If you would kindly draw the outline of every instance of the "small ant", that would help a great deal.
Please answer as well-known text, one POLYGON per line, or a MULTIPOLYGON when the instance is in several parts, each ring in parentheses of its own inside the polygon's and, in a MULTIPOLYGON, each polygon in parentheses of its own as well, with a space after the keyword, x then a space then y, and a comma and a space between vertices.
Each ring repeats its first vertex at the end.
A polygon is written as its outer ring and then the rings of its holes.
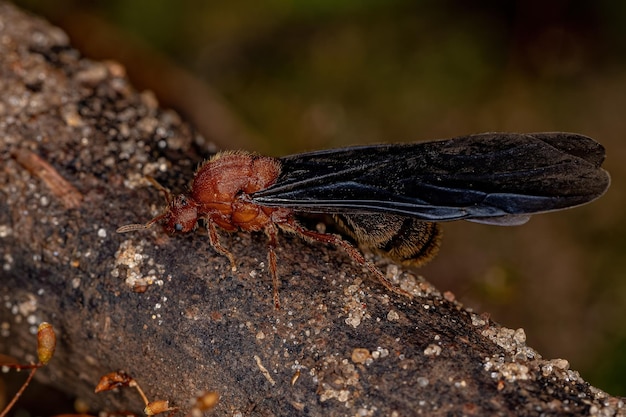
POLYGON ((338 235, 318 232, 306 229, 295 220, 293 209, 281 207, 269 207, 258 205, 252 201, 251 195, 274 184, 280 173, 281 166, 279 160, 244 152, 226 152, 217 154, 201 166, 196 173, 192 183, 191 192, 172 197, 171 192, 151 178, 150 181, 165 194, 168 209, 145 224, 128 224, 117 229, 117 233, 122 233, 150 228, 155 223, 163 221, 165 229, 169 234, 190 232, 196 228, 199 220, 204 220, 208 231, 209 242, 216 251, 229 259, 232 270, 236 270, 235 259, 232 253, 222 246, 218 235, 217 226, 229 232, 240 230, 251 232, 264 231, 268 238, 268 257, 269 269, 273 283, 273 298, 276 309, 280 308, 278 291, 279 285, 276 251, 278 229, 298 235, 308 240, 317 241, 342 247, 354 261, 372 271, 386 288, 393 292, 410 297, 410 293, 394 286, 376 267, 365 259, 358 249, 338 235))
POLYGON ((264 231, 268 238, 269 269, 273 282, 274 305, 279 308, 276 249, 278 230, 293 233, 307 240, 340 246, 357 264, 366 266, 389 291, 409 297, 410 293, 393 285, 356 247, 338 235, 313 231, 305 228, 294 217, 300 213, 332 213, 339 227, 359 245, 405 264, 420 266, 433 258, 439 247, 440 227, 438 222, 460 220, 497 225, 518 225, 526 222, 531 214, 564 209, 588 203, 603 195, 610 183, 609 174, 601 168, 605 155, 604 147, 592 139, 579 134, 555 132, 526 134, 504 133, 488 133, 422 143, 360 146, 297 154, 277 159, 241 151, 222 152, 205 162, 195 173, 190 192, 173 197, 169 191, 152 180, 165 195, 168 209, 145 224, 131 224, 118 228, 119 233, 145 229, 162 220, 168 233, 190 233, 202 219, 207 227, 210 243, 216 251, 227 257, 235 271, 235 257, 220 244, 217 227, 230 232, 241 230, 251 232, 264 231))

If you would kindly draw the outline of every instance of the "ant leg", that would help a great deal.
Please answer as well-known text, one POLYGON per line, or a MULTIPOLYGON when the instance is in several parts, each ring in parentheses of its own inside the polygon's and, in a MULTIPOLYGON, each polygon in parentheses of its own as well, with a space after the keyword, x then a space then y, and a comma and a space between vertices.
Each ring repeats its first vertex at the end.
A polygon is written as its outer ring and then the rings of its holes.
POLYGON ((279 281, 276 269, 277 267, 277 259, 275 251, 277 244, 277 236, 278 232, 276 227, 274 223, 270 223, 265 227, 265 232, 269 240, 268 247, 268 266, 273 283, 273 299, 275 306, 276 310, 280 310, 279 293, 279 289, 280 281, 279 281))
POLYGON ((231 268, 233 272, 237 270, 234 257, 232 253, 227 250, 221 245, 216 227, 214 223, 207 219, 206 221, 206 225, 209 235, 210 243, 215 250, 222 255, 227 257, 231 264, 231 268))
POLYGON ((409 298, 414 298, 410 293, 393 285, 374 264, 366 260, 360 251, 350 243, 339 236, 334 234, 321 233, 306 229, 298 223, 295 219, 292 218, 278 225, 283 229, 298 235, 307 240, 311 240, 333 245, 337 247, 341 247, 356 263, 366 266, 378 279, 385 288, 394 293, 405 296, 409 298))

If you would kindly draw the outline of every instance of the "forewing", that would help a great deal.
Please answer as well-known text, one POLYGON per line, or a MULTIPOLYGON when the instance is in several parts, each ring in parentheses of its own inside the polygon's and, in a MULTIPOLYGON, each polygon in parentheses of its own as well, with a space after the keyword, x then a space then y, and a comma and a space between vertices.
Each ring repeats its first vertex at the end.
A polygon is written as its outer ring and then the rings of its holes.
POLYGON ((428 221, 441 221, 463 219, 496 224, 519 224, 526 220, 530 214, 567 208, 590 202, 604 193, 610 183, 609 174, 599 167, 604 159, 604 148, 592 139, 581 135, 565 133, 512 134, 488 133, 445 140, 412 144, 361 146, 299 154, 281 158, 282 172, 274 185, 252 195, 252 201, 259 205, 289 207, 300 211, 346 213, 386 212, 409 216, 428 221))

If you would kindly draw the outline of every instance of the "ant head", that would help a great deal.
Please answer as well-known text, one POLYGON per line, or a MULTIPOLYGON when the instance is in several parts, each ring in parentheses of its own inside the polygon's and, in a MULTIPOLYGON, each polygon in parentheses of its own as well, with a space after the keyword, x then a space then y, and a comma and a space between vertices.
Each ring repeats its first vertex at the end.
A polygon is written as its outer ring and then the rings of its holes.
POLYGON ((181 194, 173 199, 169 190, 159 184, 151 177, 146 178, 160 190, 164 192, 167 204, 167 208, 165 212, 155 217, 146 224, 131 224, 123 226, 117 229, 117 233, 122 233, 150 228, 154 224, 163 220, 165 224, 164 227, 168 233, 172 234, 178 232, 186 233, 193 230, 198 220, 197 203, 185 194, 181 194))
POLYGON ((178 232, 185 233, 193 230, 198 220, 197 203, 184 194, 182 194, 172 199, 169 199, 168 206, 165 212, 155 217, 146 224, 133 224, 125 225, 117 229, 117 233, 122 233, 150 228, 154 224, 163 220, 164 222, 164 227, 168 233, 173 234, 178 232))
POLYGON ((165 228, 168 233, 172 234, 176 232, 186 233, 194 229, 198 220, 197 203, 184 194, 181 194, 169 202, 168 210, 155 221, 161 220, 161 218, 165 220, 165 228))

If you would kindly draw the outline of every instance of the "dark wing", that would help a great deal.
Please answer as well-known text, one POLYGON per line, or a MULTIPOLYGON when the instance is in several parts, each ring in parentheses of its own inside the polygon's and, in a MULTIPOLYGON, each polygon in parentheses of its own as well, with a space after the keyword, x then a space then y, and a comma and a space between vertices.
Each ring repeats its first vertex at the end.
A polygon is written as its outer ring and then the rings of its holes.
POLYGON ((389 212, 428 221, 443 221, 461 219, 498 224, 522 224, 530 214, 562 209, 587 203, 601 196, 609 186, 610 176, 600 166, 605 156, 604 148, 592 139, 581 135, 568 133, 541 133, 525 134, 487 133, 439 141, 409 144, 361 146, 299 154, 281 158, 282 172, 275 184, 252 195, 252 201, 258 205, 287 207, 307 212, 354 213, 389 212))

